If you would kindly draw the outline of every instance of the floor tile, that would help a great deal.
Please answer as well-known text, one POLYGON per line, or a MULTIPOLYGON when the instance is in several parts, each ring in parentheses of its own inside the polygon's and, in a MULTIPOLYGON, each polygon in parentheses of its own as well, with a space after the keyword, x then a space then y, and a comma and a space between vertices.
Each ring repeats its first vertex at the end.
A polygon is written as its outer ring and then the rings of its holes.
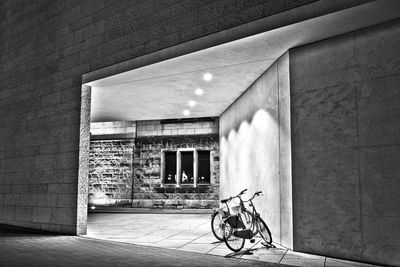
POLYGON ((289 265, 298 266, 323 267, 325 263, 325 257, 310 254, 295 252, 289 250, 285 254, 280 262, 280 263, 289 265))
POLYGON ((200 253, 204 253, 204 254, 208 252, 216 247, 216 245, 210 244, 200 244, 188 243, 190 244, 186 244, 181 247, 178 248, 179 250, 186 251, 196 252, 200 253))
POLYGON ((208 254, 221 256, 228 257, 232 255, 233 253, 232 251, 225 247, 226 248, 223 248, 217 247, 213 249, 206 253, 208 254))
POLYGON ((326 258, 325 266, 328 267, 372 267, 372 265, 370 264, 361 263, 357 262, 347 261, 338 259, 330 258, 326 258))
POLYGON ((168 248, 177 249, 183 246, 189 242, 190 242, 190 240, 174 239, 165 239, 158 242, 154 243, 154 245, 160 247, 164 248, 168 248))

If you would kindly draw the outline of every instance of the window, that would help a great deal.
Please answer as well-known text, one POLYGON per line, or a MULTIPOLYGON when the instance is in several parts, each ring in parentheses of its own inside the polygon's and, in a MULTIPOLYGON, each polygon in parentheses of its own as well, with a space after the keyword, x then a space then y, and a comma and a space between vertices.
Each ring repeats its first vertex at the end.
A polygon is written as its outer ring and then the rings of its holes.
POLYGON ((176 152, 171 152, 169 151, 164 153, 166 154, 164 155, 165 159, 165 172, 164 176, 165 178, 164 183, 167 184, 176 184, 176 152))
POLYGON ((193 173, 194 167, 193 168, 194 162, 194 151, 185 151, 181 152, 181 183, 184 184, 193 184, 194 182, 194 171, 193 173))
POLYGON ((199 184, 210 184, 210 151, 198 151, 194 149, 179 149, 176 151, 162 151, 161 176, 162 184, 174 184, 178 187, 181 185, 192 185, 195 187, 199 184))
POLYGON ((201 183, 210 183, 210 151, 198 151, 198 182, 201 183))

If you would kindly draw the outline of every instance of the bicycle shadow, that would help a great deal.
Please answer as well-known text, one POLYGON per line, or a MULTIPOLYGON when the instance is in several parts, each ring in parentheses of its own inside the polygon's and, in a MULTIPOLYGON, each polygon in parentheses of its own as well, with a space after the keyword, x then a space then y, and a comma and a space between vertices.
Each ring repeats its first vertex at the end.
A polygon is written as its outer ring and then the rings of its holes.
POLYGON ((209 243, 211 244, 221 244, 225 242, 223 241, 218 241, 220 240, 209 243))
POLYGON ((261 242, 261 243, 263 246, 264 247, 255 248, 251 248, 242 250, 238 252, 233 252, 228 254, 223 257, 227 258, 231 258, 236 257, 234 258, 240 257, 244 255, 253 255, 253 251, 255 251, 260 250, 265 248, 268 249, 272 248, 276 248, 276 246, 272 244, 269 244, 265 242, 261 242))

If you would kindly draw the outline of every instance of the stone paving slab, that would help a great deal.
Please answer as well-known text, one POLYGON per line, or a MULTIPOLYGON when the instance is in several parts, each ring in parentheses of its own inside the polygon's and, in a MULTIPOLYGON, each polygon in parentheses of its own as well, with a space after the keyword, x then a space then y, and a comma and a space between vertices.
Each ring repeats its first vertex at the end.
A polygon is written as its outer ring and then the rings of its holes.
POLYGON ((296 266, 335 267, 343 266, 356 267, 373 267, 374 265, 363 263, 347 261, 309 254, 291 251, 277 244, 272 248, 267 248, 262 245, 261 238, 256 238, 256 242, 252 244, 247 240, 243 249, 239 253, 234 253, 227 248, 224 242, 218 241, 211 232, 210 219, 210 214, 153 214, 149 213, 143 214, 128 213, 120 214, 94 213, 96 214, 89 214, 88 223, 88 236, 93 238, 106 239, 128 243, 145 245, 168 248, 172 250, 187 251, 230 258, 253 260, 270 264, 278 264, 296 266))

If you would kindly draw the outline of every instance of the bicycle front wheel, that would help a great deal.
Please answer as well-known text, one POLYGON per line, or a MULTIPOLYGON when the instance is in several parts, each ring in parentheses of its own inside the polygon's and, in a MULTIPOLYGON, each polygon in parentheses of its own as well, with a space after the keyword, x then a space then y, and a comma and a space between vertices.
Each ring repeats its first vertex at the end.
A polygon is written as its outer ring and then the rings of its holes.
POLYGON ((262 218, 258 218, 258 229, 260 234, 264 241, 271 245, 272 242, 272 236, 270 231, 267 225, 262 218))
POLYGON ((246 229, 250 229, 253 233, 253 236, 256 236, 258 232, 258 226, 256 217, 254 217, 252 213, 248 211, 244 211, 242 215, 243 216, 242 218, 244 222, 246 229))
POLYGON ((220 212, 216 212, 212 215, 211 224, 211 228, 214 235, 218 240, 223 241, 224 239, 224 224, 222 216, 218 213, 220 212))
POLYGON ((233 251, 236 252, 240 251, 244 246, 245 242, 245 239, 243 238, 237 237, 233 235, 233 234, 236 229, 231 227, 228 222, 225 224, 224 235, 224 241, 228 248, 233 251))

